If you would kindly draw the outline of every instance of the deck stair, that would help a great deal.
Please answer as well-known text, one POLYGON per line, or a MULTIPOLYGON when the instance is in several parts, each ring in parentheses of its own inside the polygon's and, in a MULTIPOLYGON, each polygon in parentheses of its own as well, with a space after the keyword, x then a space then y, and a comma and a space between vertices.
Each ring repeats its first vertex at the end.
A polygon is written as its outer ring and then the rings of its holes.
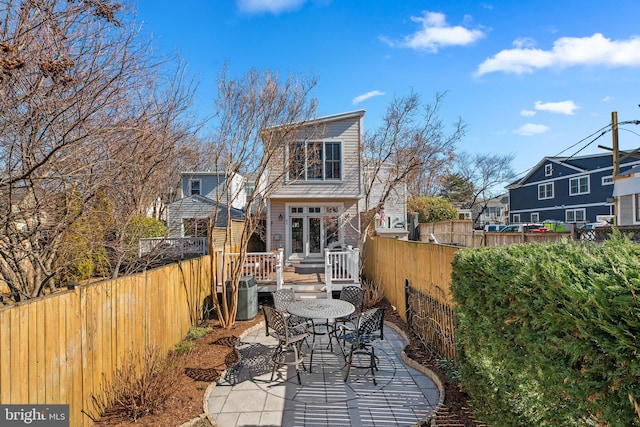
POLYGON ((307 260, 309 259, 294 263, 290 266, 285 268, 285 272, 289 271, 295 273, 293 281, 285 283, 284 287, 290 287, 295 291, 297 299, 317 299, 326 298, 326 286, 323 279, 324 271, 324 265, 321 260, 307 260))

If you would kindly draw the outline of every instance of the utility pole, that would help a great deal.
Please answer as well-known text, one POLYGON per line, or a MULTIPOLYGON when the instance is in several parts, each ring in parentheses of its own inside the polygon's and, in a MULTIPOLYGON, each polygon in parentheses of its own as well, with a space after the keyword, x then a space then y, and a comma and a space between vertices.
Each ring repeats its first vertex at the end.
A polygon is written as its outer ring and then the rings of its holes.
MULTIPOLYGON (((618 129, 618 123, 617 112, 613 111, 612 114, 612 140, 613 170, 612 177, 615 185, 616 178, 619 173, 619 152, 618 129)), ((618 197, 614 195, 613 197, 614 201, 614 226, 617 225, 618 205, 618 197)))

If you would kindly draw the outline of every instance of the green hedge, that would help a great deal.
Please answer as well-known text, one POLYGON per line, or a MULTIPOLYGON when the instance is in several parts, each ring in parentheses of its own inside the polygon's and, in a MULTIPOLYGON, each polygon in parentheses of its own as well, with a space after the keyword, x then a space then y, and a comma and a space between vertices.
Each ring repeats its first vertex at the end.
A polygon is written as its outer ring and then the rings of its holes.
POLYGON ((460 359, 461 387, 470 394, 476 416, 494 426, 640 426, 640 266, 640 247, 618 235, 600 246, 570 242, 519 245, 459 250, 453 262, 452 287, 458 323, 458 348, 460 359))

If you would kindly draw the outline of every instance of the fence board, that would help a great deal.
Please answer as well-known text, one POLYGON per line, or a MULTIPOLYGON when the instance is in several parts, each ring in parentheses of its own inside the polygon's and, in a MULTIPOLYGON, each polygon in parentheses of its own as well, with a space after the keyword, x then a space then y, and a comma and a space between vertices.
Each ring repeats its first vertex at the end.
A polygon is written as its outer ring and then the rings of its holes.
POLYGON ((14 305, 0 308, 0 404, 59 403, 70 405, 70 426, 93 426, 93 421, 84 412, 96 417, 92 396, 100 397, 105 383, 110 384, 117 370, 130 361, 133 353, 141 354, 148 345, 155 344, 164 352, 180 341, 200 318, 204 299, 208 295, 211 271, 209 256, 182 262, 182 266, 173 265, 134 276, 79 286, 74 290, 66 291, 14 305))
POLYGON ((455 247, 385 238, 369 239, 365 247, 364 276, 382 286, 385 296, 392 305, 396 307, 399 314, 409 325, 413 324, 413 329, 430 348, 439 353, 442 357, 455 358, 455 348, 454 344, 455 326, 453 319, 453 302, 449 287, 451 280, 451 262, 455 253, 459 248, 455 247), (405 291, 405 286, 409 286, 413 289, 412 293, 405 291), (415 296, 406 300, 409 293, 415 296), (410 317, 406 317, 408 310, 410 317))
MULTIPOLYGON (((3 311, 0 311, 0 361, 10 361, 11 339, 11 329, 12 324, 11 319, 11 312, 7 310, 3 311)), ((10 403, 11 389, 11 363, 5 363, 0 363, 0 402, 10 403)))
MULTIPOLYGON (((23 346, 24 342, 21 337, 24 332, 21 316, 24 306, 19 304, 13 312, 11 322, 12 326, 11 335, 11 364, 13 368, 11 371, 11 380, 12 384, 25 384, 24 381, 28 372, 24 372, 24 368, 26 352, 23 346)), ((12 403, 16 403, 24 400, 24 391, 25 387, 20 387, 20 389, 13 398, 12 403)))

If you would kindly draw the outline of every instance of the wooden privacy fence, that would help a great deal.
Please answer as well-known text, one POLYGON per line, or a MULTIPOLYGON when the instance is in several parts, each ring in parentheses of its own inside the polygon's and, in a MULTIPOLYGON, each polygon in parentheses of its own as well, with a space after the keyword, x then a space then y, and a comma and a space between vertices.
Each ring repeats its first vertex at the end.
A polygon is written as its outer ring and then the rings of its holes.
POLYGON ((96 415, 92 402, 92 396, 100 396, 103 389, 111 384, 118 369, 137 360, 132 356, 143 354, 148 347, 156 347, 162 356, 185 337, 190 327, 196 324, 201 317, 203 302, 210 293, 211 264, 208 255, 135 275, 76 287, 71 290, 28 301, 0 309, 0 404, 69 404, 71 426, 90 426, 94 423, 87 414, 96 415))
POLYGON ((486 232, 482 230, 474 230, 472 220, 450 220, 433 223, 423 223, 419 224, 420 230, 420 241, 425 242, 434 242, 444 244, 449 244, 466 247, 499 246, 532 242, 549 242, 558 241, 562 239, 573 239, 571 232, 547 232, 543 233, 535 232, 486 232))
POLYGON ((458 248, 449 246, 377 237, 368 240, 365 246, 364 269, 364 276, 382 286, 385 296, 401 316, 420 338, 443 357, 455 358, 455 323, 453 319, 453 300, 450 292, 451 274, 451 261, 458 248))

